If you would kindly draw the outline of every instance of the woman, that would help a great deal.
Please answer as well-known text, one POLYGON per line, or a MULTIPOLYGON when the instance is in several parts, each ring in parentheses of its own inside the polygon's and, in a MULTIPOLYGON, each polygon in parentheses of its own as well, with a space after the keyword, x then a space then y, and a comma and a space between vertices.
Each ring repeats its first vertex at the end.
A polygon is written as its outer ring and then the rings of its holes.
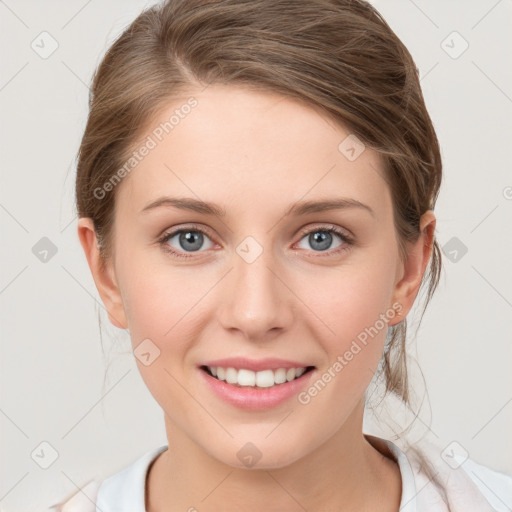
POLYGON ((334 0, 170 0, 144 11, 109 49, 94 78, 88 122, 80 149, 76 186, 79 238, 111 323, 129 331, 141 376, 164 413, 168 444, 147 453, 130 466, 67 501, 62 510, 140 511, 294 510, 465 511, 506 510, 512 479, 469 460, 447 464, 436 451, 401 450, 389 441, 362 433, 367 390, 376 372, 383 374, 387 391, 409 402, 405 349, 406 318, 423 283, 427 288, 427 304, 438 284, 442 257, 435 236, 436 219, 433 211, 441 183, 442 167, 437 138, 422 97, 417 71, 409 52, 374 8, 364 1, 334 0), (481 471, 486 473, 485 486, 478 482, 481 471))

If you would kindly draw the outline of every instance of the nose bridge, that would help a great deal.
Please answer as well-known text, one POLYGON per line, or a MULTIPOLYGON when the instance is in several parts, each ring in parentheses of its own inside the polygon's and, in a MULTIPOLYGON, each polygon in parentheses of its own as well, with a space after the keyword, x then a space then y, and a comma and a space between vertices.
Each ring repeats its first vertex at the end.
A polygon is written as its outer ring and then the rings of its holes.
POLYGON ((291 313, 289 305, 290 296, 286 292, 286 288, 276 275, 279 273, 278 264, 271 247, 266 248, 253 237, 246 237, 235 249, 233 256, 233 269, 230 273, 228 291, 220 315, 221 322, 225 328, 235 328, 243 331, 246 337, 255 339, 264 336, 267 331, 279 327, 285 327, 291 320, 291 313))

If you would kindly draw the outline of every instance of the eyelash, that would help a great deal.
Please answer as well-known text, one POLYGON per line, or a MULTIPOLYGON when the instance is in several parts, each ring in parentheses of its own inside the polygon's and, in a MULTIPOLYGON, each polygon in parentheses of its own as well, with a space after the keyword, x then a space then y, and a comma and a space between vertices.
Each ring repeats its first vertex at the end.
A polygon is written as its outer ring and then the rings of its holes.
MULTIPOLYGON (((324 254, 331 256, 339 254, 349 250, 354 244, 354 240, 345 233, 345 232, 333 225, 327 225, 303 230, 299 233, 300 237, 299 240, 312 233, 320 232, 329 233, 333 233, 339 236, 344 243, 343 245, 333 250, 323 251, 312 251, 320 253, 316 257, 324 257, 324 254)), ((199 232, 211 238, 207 231, 195 225, 191 225, 184 228, 181 228, 165 234, 157 241, 163 250, 179 258, 187 259, 192 257, 193 252, 188 256, 186 252, 178 252, 168 245, 167 242, 176 235, 185 232, 199 232)), ((193 251, 195 252, 203 252, 201 251, 193 251)))

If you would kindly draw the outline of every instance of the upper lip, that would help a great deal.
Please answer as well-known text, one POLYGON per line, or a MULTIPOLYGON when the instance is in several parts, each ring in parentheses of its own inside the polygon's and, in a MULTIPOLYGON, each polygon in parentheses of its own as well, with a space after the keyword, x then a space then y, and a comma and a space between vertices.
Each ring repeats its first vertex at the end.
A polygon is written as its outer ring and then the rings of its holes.
POLYGON ((237 369, 248 369, 256 372, 269 369, 274 370, 281 368, 306 368, 310 365, 295 361, 276 358, 251 359, 240 357, 228 358, 206 361, 199 366, 221 367, 226 368, 231 367, 237 369))

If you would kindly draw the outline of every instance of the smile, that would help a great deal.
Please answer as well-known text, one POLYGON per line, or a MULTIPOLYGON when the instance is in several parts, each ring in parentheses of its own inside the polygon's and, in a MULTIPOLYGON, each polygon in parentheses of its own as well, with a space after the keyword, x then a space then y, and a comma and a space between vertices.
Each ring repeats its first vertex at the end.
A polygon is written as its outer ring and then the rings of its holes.
POLYGON ((305 367, 269 369, 258 371, 254 371, 243 368, 237 369, 232 367, 210 366, 202 366, 201 369, 216 379, 236 387, 268 388, 280 385, 297 379, 307 372, 315 368, 311 366, 305 367))

